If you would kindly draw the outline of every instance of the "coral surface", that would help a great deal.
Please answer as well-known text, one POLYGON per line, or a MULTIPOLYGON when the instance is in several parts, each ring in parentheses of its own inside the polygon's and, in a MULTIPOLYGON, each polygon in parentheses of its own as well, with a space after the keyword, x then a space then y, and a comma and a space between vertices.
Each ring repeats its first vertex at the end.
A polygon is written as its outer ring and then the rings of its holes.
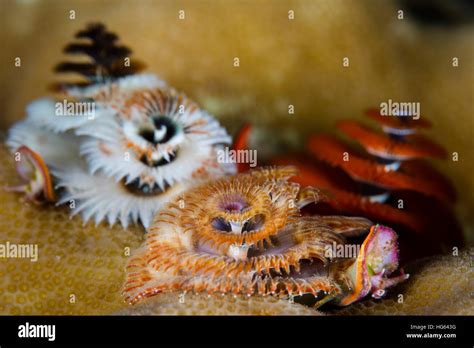
MULTIPOLYGON (((205 295, 186 294, 184 305, 179 302, 179 294, 173 293, 156 296, 150 300, 131 307, 124 302, 120 292, 124 281, 128 247, 132 251, 140 246, 143 241, 143 233, 137 226, 124 230, 119 226, 111 228, 104 223, 95 228, 91 222, 84 226, 79 216, 69 220, 67 208, 61 209, 46 205, 40 206, 25 202, 16 194, 0 190, 0 243, 38 243, 38 261, 33 263, 28 259, 0 258, 0 314, 74 315, 85 314, 249 314, 257 315, 272 314, 311 314, 315 311, 297 303, 292 304, 286 300, 269 297, 252 299, 216 296, 209 298, 205 295), (71 302, 71 295, 75 295, 75 301, 71 302)), ((472 254, 464 252, 458 257, 447 256, 424 261, 406 269, 413 277, 386 299, 374 301, 366 301, 335 311, 330 314, 393 314, 416 313, 417 309, 427 314, 474 314, 472 276, 472 254), (404 293, 404 303, 397 303, 398 293, 404 293)), ((5 159, 0 168, 0 187, 11 183, 16 174, 13 159, 4 147, 0 147, 0 156, 5 159)))

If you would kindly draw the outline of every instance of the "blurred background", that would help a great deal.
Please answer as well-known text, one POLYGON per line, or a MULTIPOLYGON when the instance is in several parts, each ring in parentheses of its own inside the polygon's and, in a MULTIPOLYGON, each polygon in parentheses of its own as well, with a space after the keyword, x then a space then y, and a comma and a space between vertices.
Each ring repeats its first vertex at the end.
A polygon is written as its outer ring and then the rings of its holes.
POLYGON ((101 21, 120 36, 122 42, 133 49, 134 56, 147 64, 147 72, 156 73, 171 85, 183 91, 212 113, 234 134, 245 123, 252 123, 257 129, 265 129, 269 142, 278 137, 284 144, 278 151, 301 147, 308 135, 315 132, 337 133, 334 124, 339 118, 362 119, 364 110, 389 100, 421 102, 421 116, 431 121, 434 126, 426 135, 445 146, 449 154, 459 152, 459 161, 441 161, 432 163, 451 179, 460 196, 454 209, 469 243, 474 243, 474 170, 473 139, 474 119, 473 96, 474 77, 473 6, 471 1, 333 0, 217 0, 211 1, 133 0, 0 0, 0 130, 4 132, 16 121, 24 117, 24 109, 32 100, 49 94, 48 85, 58 79, 51 69, 64 58, 61 50, 86 23, 101 21), (349 57, 349 67, 342 67, 343 57, 349 57), (21 67, 15 67, 15 57, 21 57, 21 67), (294 114, 288 114, 288 105, 294 105, 294 114), (453 57, 458 58, 459 66, 453 67, 453 57), (234 66, 235 58, 239 58, 239 67, 234 66), (399 19, 401 9, 404 19, 399 19))

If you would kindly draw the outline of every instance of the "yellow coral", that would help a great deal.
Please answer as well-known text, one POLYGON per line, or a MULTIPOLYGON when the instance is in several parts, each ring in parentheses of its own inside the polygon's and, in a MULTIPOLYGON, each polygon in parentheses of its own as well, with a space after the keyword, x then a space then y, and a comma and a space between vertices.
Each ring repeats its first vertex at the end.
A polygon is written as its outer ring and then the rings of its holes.
MULTIPOLYGON (((38 261, 32 262, 26 258, 0 258, 0 314, 7 315, 86 315, 119 313, 130 314, 149 313, 139 307, 135 310, 128 310, 120 291, 124 281, 124 267, 129 252, 141 245, 144 232, 141 228, 135 227, 125 230, 121 227, 117 226, 111 228, 102 223, 96 228, 91 222, 84 226, 81 217, 69 219, 67 208, 58 208, 51 205, 37 205, 23 202, 23 197, 17 194, 0 190, 0 226, 1 236, 0 243, 23 244, 38 244, 38 261)), ((187 295, 186 306, 176 306, 179 302, 178 295, 170 294, 159 298, 149 310, 150 314, 296 314, 315 314, 316 312, 303 306, 269 298, 253 300, 215 297, 210 299, 206 297, 187 295)), ((0 187, 11 185, 17 176, 12 156, 4 147, 0 145, 0 156, 4 159, 0 168, 0 187)))
MULTIPOLYGON (((127 257, 126 251, 136 248, 141 242, 143 233, 139 227, 126 230, 118 226, 111 228, 101 225, 97 228, 91 223, 84 226, 81 218, 69 219, 67 208, 58 208, 51 205, 41 206, 23 202, 23 197, 14 193, 6 192, 2 189, 0 193, 0 226, 1 236, 0 243, 38 244, 38 261, 32 262, 26 258, 0 258, 0 314, 99 314, 117 310, 123 306, 120 294, 124 264, 127 257)), ((1 146, 0 155, 4 160, 1 166, 0 187, 10 184, 17 177, 13 163, 13 156, 1 146)))
MULTIPOLYGON (((81 218, 69 219, 67 209, 23 203, 19 195, 0 190, 0 243, 37 243, 39 250, 38 262, 32 262, 28 259, 0 259, 0 315, 18 314, 55 315, 102 314, 206 314, 295 315, 318 314, 314 310, 280 299, 270 297, 250 299, 230 296, 185 295, 183 305, 179 301, 179 294, 173 293, 160 295, 130 308, 123 301, 120 292, 125 276, 126 251, 136 249, 143 242, 143 233, 138 227, 125 230, 120 227, 110 228, 102 224, 96 228, 90 223, 83 227, 81 218), (71 303, 71 295, 75 295, 75 303, 71 303)), ((421 262, 407 269, 413 275, 411 279, 389 298, 378 301, 367 301, 339 310, 334 314, 470 314, 474 314, 472 278, 472 251, 463 253, 458 257, 447 256, 421 262), (404 303, 397 303, 398 293, 404 293, 404 303)), ((0 155, 4 160, 0 168, 0 186, 11 184, 16 176, 12 156, 0 145, 0 155)))
POLYGON ((120 315, 321 315, 322 313, 302 305, 271 297, 254 297, 226 295, 224 296, 211 296, 209 297, 205 294, 200 294, 188 293, 183 297, 182 293, 165 293, 154 297, 149 298, 134 306, 116 313, 120 315))

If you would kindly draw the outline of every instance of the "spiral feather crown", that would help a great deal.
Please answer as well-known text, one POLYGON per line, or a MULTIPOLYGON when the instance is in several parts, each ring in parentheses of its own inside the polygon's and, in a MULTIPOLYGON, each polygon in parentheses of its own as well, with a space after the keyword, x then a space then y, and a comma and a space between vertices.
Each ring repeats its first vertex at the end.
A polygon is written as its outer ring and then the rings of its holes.
POLYGON ((124 295, 127 301, 132 303, 161 292, 178 290, 214 293, 229 293, 251 295, 270 295, 291 296, 309 293, 316 297, 320 295, 334 297, 342 293, 345 285, 341 285, 342 276, 333 276, 328 266, 332 258, 327 255, 327 246, 344 243, 344 235, 364 233, 370 226, 371 222, 363 218, 336 216, 301 216, 300 208, 308 202, 308 197, 318 201, 319 191, 312 188, 300 189, 299 185, 287 180, 297 172, 291 167, 275 168, 265 168, 212 181, 189 190, 178 199, 170 203, 157 214, 146 238, 145 244, 129 259, 124 295))

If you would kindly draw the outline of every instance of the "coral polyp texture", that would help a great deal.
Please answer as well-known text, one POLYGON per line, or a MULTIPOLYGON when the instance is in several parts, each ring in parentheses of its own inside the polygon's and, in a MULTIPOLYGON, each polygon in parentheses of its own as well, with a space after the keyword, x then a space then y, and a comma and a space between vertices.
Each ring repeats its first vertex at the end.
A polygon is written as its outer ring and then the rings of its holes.
MULTIPOLYGON (((128 59, 130 51, 127 47, 116 45, 117 36, 109 32, 101 25, 92 25, 77 34, 79 42, 68 45, 64 51, 71 54, 86 54, 91 60, 87 63, 60 63, 56 71, 81 73, 88 80, 83 83, 60 83, 56 85, 64 95, 63 99, 42 99, 35 101, 28 106, 26 119, 17 123, 10 129, 7 144, 14 153, 18 154, 17 149, 26 147, 45 163, 52 175, 59 197, 58 204, 68 204, 73 215, 80 213, 85 221, 92 220, 97 224, 106 219, 111 225, 118 221, 126 228, 130 222, 139 222, 148 228, 154 214, 163 204, 194 183, 234 172, 234 165, 217 162, 217 151, 232 141, 227 133, 214 118, 183 94, 175 90, 152 74, 135 74, 140 67, 128 59)), ((43 169, 43 187, 34 189, 37 194, 52 191, 43 169)), ((18 162, 23 160, 20 152, 18 162)))
POLYGON ((258 296, 269 295, 291 297, 309 294, 315 298, 318 306, 330 300, 346 305, 361 299, 370 293, 375 297, 381 297, 388 288, 408 278, 403 274, 389 278, 398 269, 398 253, 397 236, 391 229, 381 226, 372 226, 371 231, 361 247, 361 252, 350 256, 337 254, 334 250, 339 246, 345 246, 345 237, 361 235, 370 228, 371 222, 364 218, 337 216, 323 216, 302 217, 299 209, 311 202, 318 202, 320 193, 315 188, 307 187, 301 190, 299 185, 287 180, 297 173, 291 166, 261 169, 212 181, 188 190, 179 199, 170 203, 156 215, 143 246, 131 257, 127 267, 127 278, 123 294, 130 304, 162 292, 183 291, 258 296))
POLYGON ((209 296, 204 293, 196 293, 168 292, 146 299, 138 304, 121 310, 114 313, 114 315, 237 315, 284 316, 310 316, 323 315, 323 313, 303 305, 274 297, 262 297, 227 294, 222 296, 209 296))
MULTIPOLYGON (((236 298, 231 294, 208 297, 207 293, 199 294, 187 293, 183 299, 181 291, 160 294, 132 306, 126 305, 120 293, 124 281, 128 250, 139 248, 144 236, 138 226, 131 226, 126 230, 116 226, 110 228, 103 224, 95 227, 90 224, 83 226, 80 217, 69 220, 66 207, 57 208, 47 205, 25 204, 20 197, 11 192, 0 190, 0 228, 5 241, 16 244, 38 244, 38 258, 36 263, 24 258, 3 258, 0 263, 0 315, 104 315, 116 313, 135 315, 177 315, 220 315, 295 315, 318 314, 314 309, 281 298, 243 295, 236 298)), ((474 314, 473 301, 468 295, 472 290, 472 268, 470 264, 474 250, 461 252, 457 257, 452 255, 423 261, 406 267, 412 278, 392 291, 382 300, 363 301, 340 309, 335 314, 357 314, 361 315, 380 314, 388 315, 417 313, 432 314, 474 314), (399 293, 404 295, 403 303, 398 302, 399 293)), ((12 184, 12 179, 15 175, 15 162, 4 146, 0 146, 0 155, 7 160, 0 164, 0 186, 12 184)))

